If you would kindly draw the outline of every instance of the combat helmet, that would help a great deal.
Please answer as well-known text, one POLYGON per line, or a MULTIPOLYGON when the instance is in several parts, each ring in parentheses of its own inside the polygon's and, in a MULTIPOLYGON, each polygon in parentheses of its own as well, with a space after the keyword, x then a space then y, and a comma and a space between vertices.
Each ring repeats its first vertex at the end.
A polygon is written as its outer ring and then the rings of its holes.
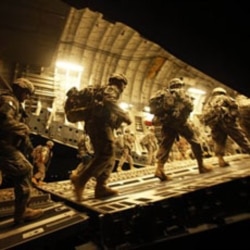
POLYGON ((213 89, 212 94, 212 95, 216 95, 221 94, 226 95, 227 93, 227 92, 224 88, 220 87, 217 87, 213 89))
POLYGON ((24 89, 29 90, 27 91, 31 94, 33 94, 35 90, 33 83, 29 80, 25 78, 18 78, 13 82, 13 86, 18 86, 22 89, 24 89))
POLYGON ((184 87, 185 84, 182 78, 174 78, 169 81, 169 86, 168 86, 170 90, 176 89, 180 89, 180 88, 184 87))
POLYGON ((50 147, 51 149, 54 145, 54 142, 50 140, 49 139, 46 143, 46 145, 50 147))
POLYGON ((128 82, 127 79, 124 74, 118 73, 114 73, 109 77, 108 81, 108 85, 116 85, 119 89, 123 90, 125 86, 126 86, 128 82))

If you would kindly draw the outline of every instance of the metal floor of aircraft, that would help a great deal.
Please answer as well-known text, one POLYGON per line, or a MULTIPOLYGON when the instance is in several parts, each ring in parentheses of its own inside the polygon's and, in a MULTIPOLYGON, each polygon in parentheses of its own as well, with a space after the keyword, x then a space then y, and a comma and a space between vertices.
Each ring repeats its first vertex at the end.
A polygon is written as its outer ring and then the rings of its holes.
POLYGON ((154 177, 155 166, 149 166, 132 170, 127 170, 120 172, 116 172, 112 173, 109 182, 109 186, 119 191, 119 195, 102 199, 94 199, 94 190, 95 180, 90 180, 87 184, 84 193, 83 200, 80 202, 75 201, 74 194, 70 180, 47 183, 39 187, 39 189, 51 194, 54 197, 60 200, 76 204, 78 208, 82 210, 89 209, 103 214, 116 212, 140 205, 150 204, 173 197, 183 195, 190 192, 232 181, 233 180, 245 177, 250 176, 250 156, 245 154, 227 156, 226 160, 230 163, 230 167, 218 168, 217 159, 213 158, 205 159, 206 162, 215 166, 212 172, 199 175, 196 161, 192 160, 169 163, 165 167, 165 173, 171 176, 173 180, 165 182, 160 182, 159 179, 154 177))
POLYGON ((75 244, 77 237, 92 234, 83 241, 93 243, 101 249, 144 249, 148 246, 154 247, 157 242, 170 242, 175 239, 191 238, 195 235, 205 232, 219 230, 225 226, 250 221, 250 156, 246 154, 240 154, 225 157, 231 166, 223 168, 218 167, 217 158, 208 158, 204 161, 214 166, 214 171, 200 175, 195 160, 167 163, 164 172, 172 177, 171 181, 162 182, 154 176, 155 166, 139 167, 135 169, 112 173, 108 185, 119 191, 119 195, 95 200, 94 195, 95 180, 93 178, 87 183, 81 203, 76 201, 70 180, 66 180, 46 183, 34 189, 32 193, 31 208, 44 208, 45 216, 33 222, 27 222, 23 225, 15 227, 11 226, 13 222, 12 216, 14 209, 14 197, 12 188, 0 189, 0 249, 16 249, 34 249, 38 246, 45 246, 38 249, 47 249, 48 239, 54 239, 53 247, 57 247, 57 240, 62 239, 69 243, 75 244))

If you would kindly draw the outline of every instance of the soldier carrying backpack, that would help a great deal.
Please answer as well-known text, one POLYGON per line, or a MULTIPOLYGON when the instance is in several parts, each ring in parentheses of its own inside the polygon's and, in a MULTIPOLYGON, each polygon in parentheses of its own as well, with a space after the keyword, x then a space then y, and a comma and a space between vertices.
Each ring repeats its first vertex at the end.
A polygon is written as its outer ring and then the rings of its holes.
POLYGON ((84 169, 83 168, 78 172, 70 177, 74 190, 76 198, 79 202, 83 198, 82 195, 86 184, 93 176, 96 180, 96 185, 94 194, 95 198, 101 198, 118 194, 117 190, 112 189, 107 186, 108 179, 113 169, 115 160, 114 134, 114 130, 120 127, 122 123, 131 124, 131 120, 127 113, 120 108, 118 104, 118 101, 127 84, 127 78, 122 74, 113 73, 108 79, 108 83, 104 86, 93 88, 87 87, 80 91, 72 89, 68 92, 65 107, 66 118, 71 122, 84 121, 85 132, 89 135, 93 147, 94 156, 84 169))
POLYGON ((52 149, 54 145, 54 142, 50 140, 49 139, 46 143, 46 145, 39 145, 35 147, 32 153, 34 169, 33 172, 32 183, 36 185, 38 185, 42 184, 46 176, 46 171, 47 171, 52 159, 53 153, 52 149))
POLYGON ((211 171, 211 167, 204 164, 202 156, 202 150, 201 145, 196 135, 190 120, 189 119, 190 114, 193 109, 193 105, 191 97, 184 91, 184 82, 182 78, 173 78, 169 83, 168 89, 160 90, 150 99, 149 103, 151 111, 154 115, 153 119, 152 124, 156 126, 161 126, 162 139, 159 145, 159 148, 156 156, 157 160, 157 167, 154 175, 162 181, 171 180, 170 176, 166 176, 164 169, 164 165, 168 160, 170 152, 175 141, 181 136, 185 138, 191 146, 194 155, 197 161, 199 173, 205 173, 211 171), (158 98, 157 105, 153 106, 156 98, 158 98))

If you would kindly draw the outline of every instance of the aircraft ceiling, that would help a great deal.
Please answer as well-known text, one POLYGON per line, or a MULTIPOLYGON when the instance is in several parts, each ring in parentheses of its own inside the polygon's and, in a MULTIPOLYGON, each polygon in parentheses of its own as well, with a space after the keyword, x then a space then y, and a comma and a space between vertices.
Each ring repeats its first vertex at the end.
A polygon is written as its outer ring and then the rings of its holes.
MULTIPOLYGON (((100 83, 104 84, 109 74, 115 71, 125 73, 130 81, 123 96, 124 101, 138 105, 145 104, 152 93, 163 86, 166 86, 170 78, 177 76, 183 76, 189 85, 208 92, 217 85, 227 86, 249 96, 245 86, 246 82, 244 68, 239 59, 236 65, 238 70, 244 74, 239 74, 231 65, 228 69, 225 64, 229 56, 233 58, 236 52, 230 51, 223 63, 218 58, 218 48, 212 49, 206 45, 203 37, 190 48, 190 42, 187 38, 193 33, 188 29, 179 31, 171 24, 183 18, 178 27, 187 22, 183 14, 187 10, 179 9, 176 13, 160 4, 157 8, 152 7, 152 16, 149 10, 149 1, 139 4, 135 1, 129 5, 124 1, 112 1, 112 8, 110 1, 77 1, 41 0, 37 1, 23 0, 17 3, 13 0, 2 0, 0 4, 6 8, 0 19, 0 24, 5 32, 4 40, 0 34, 1 45, 0 54, 10 58, 21 63, 36 64, 43 66, 49 66, 57 58, 73 61, 84 66, 82 78, 83 85, 91 83, 96 84, 100 83), (209 58, 203 51, 210 51, 209 58), (12 13, 8 21, 8 11, 12 13), (75 6, 76 2, 82 6, 75 6), (200 58, 204 59, 202 64, 200 58), (173 17, 174 21, 169 22, 173 17), (170 19, 165 19, 167 15, 170 19)), ((205 29, 199 29, 200 34, 206 33, 205 29)), ((214 39, 208 39, 215 45, 214 39)), ((197 12, 200 19, 203 16, 197 12)), ((195 25, 192 32, 196 32, 195 25)))
POLYGON ((118 0, 114 1, 96 0, 63 0, 70 5, 80 9, 86 7, 92 10, 101 12, 108 19, 122 22, 135 29, 144 37, 156 43, 175 56, 185 62, 195 67, 208 75, 248 96, 249 92, 246 87, 249 82, 249 62, 250 50, 249 45, 250 39, 250 23, 249 14, 250 8, 247 2, 239 1, 193 1, 177 0, 173 1, 157 0, 134 1, 118 0))

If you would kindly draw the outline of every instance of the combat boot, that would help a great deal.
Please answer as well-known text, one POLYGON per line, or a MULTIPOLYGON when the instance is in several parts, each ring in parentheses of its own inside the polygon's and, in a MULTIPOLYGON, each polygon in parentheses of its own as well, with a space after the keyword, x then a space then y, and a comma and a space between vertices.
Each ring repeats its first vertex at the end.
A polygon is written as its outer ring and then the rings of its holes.
POLYGON ((87 180, 83 182, 81 182, 78 176, 74 174, 73 173, 70 177, 71 182, 73 186, 74 193, 75 195, 76 201, 80 201, 82 200, 82 196, 85 186, 85 185, 87 182, 87 180))
POLYGON ((95 189, 95 198, 103 198, 111 196, 118 195, 118 191, 110 188, 106 186, 102 185, 104 186, 97 185, 95 189))
POLYGON ((119 172, 123 171, 122 166, 117 165, 119 166, 117 167, 116 171, 119 172))
POLYGON ((171 177, 166 175, 164 171, 164 164, 158 164, 155 172, 155 177, 159 178, 161 181, 168 181, 173 179, 171 177))
POLYGON ((202 164, 198 166, 199 172, 200 174, 205 173, 211 172, 213 170, 213 166, 206 164, 202 163, 204 164, 202 164))
POLYGON ((209 164, 205 164, 204 162, 201 154, 196 152, 196 158, 198 165, 198 169, 200 174, 211 172, 213 170, 213 166, 209 164))
POLYGON ((37 186, 39 181, 34 177, 32 177, 32 184, 36 186, 37 186))
POLYGON ((132 163, 130 166, 130 170, 135 170, 136 168, 132 163))
POLYGON ((20 215, 16 214, 14 217, 14 222, 15 224, 19 224, 24 221, 31 221, 37 219, 43 215, 43 211, 42 209, 38 209, 26 208, 23 214, 18 214, 20 215))
POLYGON ((224 160, 225 159, 221 156, 218 156, 218 161, 219 167, 226 167, 230 166, 230 164, 224 160))
POLYGON ((203 163, 203 161, 198 161, 199 164, 198 165, 199 173, 202 174, 208 173, 212 171, 213 171, 213 166, 208 164, 203 163))
POLYGON ((118 191, 110 188, 107 186, 106 181, 108 177, 104 174, 103 176, 99 176, 96 180, 95 194, 95 198, 103 198, 111 196, 118 195, 118 191))

